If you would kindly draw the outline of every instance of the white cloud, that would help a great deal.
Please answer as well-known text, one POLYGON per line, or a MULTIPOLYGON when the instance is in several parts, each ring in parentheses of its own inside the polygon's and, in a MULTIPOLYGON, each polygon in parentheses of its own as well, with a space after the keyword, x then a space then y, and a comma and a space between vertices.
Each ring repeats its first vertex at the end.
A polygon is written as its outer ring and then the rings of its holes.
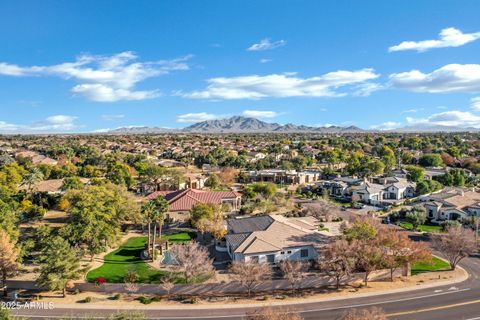
POLYGON ((407 113, 416 113, 420 111, 424 110, 424 108, 420 108, 416 109, 410 109, 404 110, 401 112, 402 114, 407 113))
POLYGON ((23 124, 13 124, 2 121, 0 121, 0 131, 5 132, 63 132, 70 131, 74 129, 80 127, 74 123, 77 117, 65 115, 52 115, 41 121, 37 121, 27 125, 23 124))
POLYGON ((106 133, 112 130, 113 129, 107 128, 101 128, 103 129, 98 129, 91 131, 94 133, 106 133))
POLYGON ((269 59, 268 59, 264 58, 266 59, 262 59, 261 58, 260 63, 264 64, 265 63, 271 62, 273 60, 269 59))
POLYGON ((445 126, 462 127, 464 128, 469 127, 480 128, 480 116, 468 112, 453 110, 434 114, 426 118, 415 118, 407 117, 406 120, 408 124, 418 126, 445 126))
POLYGON ((102 119, 108 121, 112 121, 121 119, 125 118, 125 115, 121 114, 105 114, 101 116, 102 119))
POLYGON ((256 118, 273 118, 278 116, 281 114, 274 111, 270 111, 250 110, 246 110, 242 112, 242 114, 243 116, 256 118))
POLYGON ((286 41, 285 40, 273 41, 273 42, 268 38, 264 38, 258 43, 256 43, 247 48, 247 51, 262 51, 275 49, 286 45, 286 41))
POLYGON ((437 93, 450 92, 465 92, 469 93, 480 92, 480 64, 448 64, 430 73, 424 73, 418 70, 414 70, 407 72, 392 74, 390 76, 390 85, 396 88, 404 89, 419 92, 437 93))
POLYGON ((289 97, 334 97, 343 96, 348 93, 337 90, 345 87, 349 88, 367 83, 367 81, 377 78, 379 75, 375 73, 373 69, 364 69, 355 71, 347 71, 341 70, 310 78, 303 78, 297 77, 295 73, 281 74, 274 74, 262 76, 256 75, 233 77, 228 78, 224 77, 208 79, 208 87, 204 90, 187 93, 178 93, 184 97, 195 99, 210 99, 214 100, 233 99, 258 99, 270 97, 282 98, 289 97))
POLYGON ((388 121, 378 125, 374 125, 370 126, 371 129, 382 130, 390 130, 398 128, 401 126, 401 123, 392 121, 388 121))
POLYGON ((161 95, 158 90, 144 91, 131 91, 127 89, 117 89, 101 84, 80 84, 82 85, 77 85, 71 89, 71 92, 82 95, 88 99, 93 101, 102 102, 109 102, 139 100, 143 100, 155 98, 161 95))
POLYGON ((475 97, 470 100, 471 104, 471 109, 477 112, 480 112, 480 97, 475 97))
POLYGON ((90 100, 101 102, 111 102, 123 100, 141 100, 154 98, 159 96, 158 90, 142 91, 134 90, 137 84, 149 78, 167 74, 174 70, 189 70, 187 62, 192 56, 187 56, 176 59, 144 62, 138 62, 138 57, 132 52, 128 51, 109 56, 92 55, 86 54, 77 57, 75 61, 48 66, 34 66, 24 67, 0 62, 0 75, 9 76, 57 76, 66 79, 73 79, 80 83, 73 87, 71 91, 76 94, 80 94, 90 100))
POLYGON ((480 38, 480 32, 463 34, 460 30, 454 28, 447 28, 442 30, 439 34, 439 40, 427 40, 415 42, 416 41, 404 41, 397 45, 390 47, 389 50, 391 52, 409 50, 415 50, 419 52, 424 52, 431 49, 437 48, 454 47, 458 47, 474 41, 480 38))
POLYGON ((198 113, 190 113, 177 116, 177 122, 182 123, 193 123, 217 119, 225 117, 224 115, 220 115, 210 114, 205 112, 202 112, 198 113))

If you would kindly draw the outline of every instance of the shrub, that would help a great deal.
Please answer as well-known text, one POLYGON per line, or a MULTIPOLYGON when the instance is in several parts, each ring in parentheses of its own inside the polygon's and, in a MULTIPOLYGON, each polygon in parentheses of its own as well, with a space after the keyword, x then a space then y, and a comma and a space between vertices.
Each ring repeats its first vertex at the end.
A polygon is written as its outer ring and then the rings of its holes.
POLYGON ((90 297, 86 297, 83 301, 83 303, 90 303, 92 300, 92 298, 90 297))
POLYGON ((112 297, 112 300, 120 300, 121 296, 122 295, 118 293, 116 294, 112 297))

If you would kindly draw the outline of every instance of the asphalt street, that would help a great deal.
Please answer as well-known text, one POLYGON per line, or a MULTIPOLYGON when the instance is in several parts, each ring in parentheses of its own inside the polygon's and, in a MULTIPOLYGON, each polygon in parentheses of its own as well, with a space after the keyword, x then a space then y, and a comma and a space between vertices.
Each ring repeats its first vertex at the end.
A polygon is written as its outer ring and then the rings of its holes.
MULTIPOLYGON (((299 311, 305 319, 332 320, 336 318, 348 309, 375 306, 384 309, 392 320, 469 320, 480 319, 480 256, 464 259, 461 264, 470 275, 467 280, 459 284, 374 296, 354 298, 323 302, 318 302, 290 305, 286 304, 282 308, 299 311)), ((173 310, 148 309, 144 311, 146 316, 151 319, 174 320, 181 320, 194 319, 203 320, 220 319, 237 320, 245 318, 245 314, 253 311, 256 307, 246 308, 216 308, 209 309, 190 307, 181 308, 173 310)), ((84 307, 76 309, 30 310, 19 310, 14 313, 32 319, 61 318, 68 317, 103 318, 119 311, 110 309, 106 310, 84 307)))

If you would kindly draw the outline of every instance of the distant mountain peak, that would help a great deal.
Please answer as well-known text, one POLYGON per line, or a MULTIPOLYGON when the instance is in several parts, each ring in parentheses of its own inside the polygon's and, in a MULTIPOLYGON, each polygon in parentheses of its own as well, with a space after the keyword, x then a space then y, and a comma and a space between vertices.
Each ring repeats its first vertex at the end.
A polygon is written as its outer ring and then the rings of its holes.
POLYGON ((228 118, 209 120, 195 123, 182 129, 170 129, 154 127, 129 127, 121 128, 109 131, 109 133, 124 134, 166 133, 254 133, 290 133, 301 132, 324 133, 340 133, 363 132, 363 130, 355 126, 343 127, 336 126, 324 127, 318 127, 302 125, 297 125, 292 123, 282 124, 266 122, 255 118, 240 116, 239 115, 228 118))

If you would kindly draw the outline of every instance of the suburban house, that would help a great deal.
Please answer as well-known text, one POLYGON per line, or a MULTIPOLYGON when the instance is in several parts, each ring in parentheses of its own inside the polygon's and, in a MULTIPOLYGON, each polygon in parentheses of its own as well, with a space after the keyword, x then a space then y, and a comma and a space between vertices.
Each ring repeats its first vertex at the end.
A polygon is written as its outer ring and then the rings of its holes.
POLYGON ((405 179, 394 177, 382 177, 372 179, 372 182, 366 181, 359 186, 353 189, 352 196, 362 202, 374 205, 389 204, 395 203, 405 199, 415 197, 415 188, 416 184, 405 179))
POLYGON ((151 193, 155 191, 168 191, 183 190, 188 188, 195 189, 202 189, 205 187, 205 183, 209 178, 200 173, 191 173, 184 175, 184 181, 179 181, 175 179, 161 179, 158 183, 154 184, 150 183, 139 183, 137 187, 137 193, 145 195, 151 193))
MULTIPOLYGON (((64 179, 51 179, 47 180, 43 180, 36 183, 32 186, 32 190, 35 194, 36 193, 59 194, 64 193, 62 189, 64 183, 64 179)), ((19 191, 28 191, 29 187, 30 186, 24 185, 19 186, 19 191)), ((90 180, 89 178, 80 178, 81 183, 86 184, 88 184, 90 180)))
POLYGON ((313 183, 319 180, 320 176, 320 172, 310 171, 304 171, 298 172, 295 170, 269 169, 267 170, 251 171, 247 173, 247 178, 249 182, 270 182, 278 184, 304 184, 313 183))
POLYGON ((361 186, 365 180, 352 177, 333 176, 328 180, 323 180, 316 183, 316 187, 322 189, 322 190, 326 189, 329 195, 333 197, 346 198, 351 196, 352 187, 356 187, 361 186))
POLYGON ((317 258, 319 250, 333 239, 339 234, 338 228, 332 228, 332 231, 318 231, 318 223, 316 219, 312 217, 294 218, 288 218, 278 215, 271 215, 269 216, 259 216, 243 218, 227 219, 227 225, 228 233, 225 238, 226 240, 226 250, 233 261, 254 261, 270 263, 275 263, 285 260, 312 260, 317 258))
POLYGON ((247 155, 247 161, 248 161, 253 163, 258 161, 259 160, 265 159, 267 155, 265 153, 259 152, 249 152, 247 155))
POLYGON ((21 151, 16 153, 15 152, 15 157, 18 158, 26 158, 31 160, 33 164, 37 165, 40 164, 53 165, 57 165, 58 161, 54 159, 45 156, 33 151, 21 151))
POLYGON ((438 193, 432 194, 423 198, 424 201, 423 205, 426 209, 427 214, 427 218, 434 222, 449 220, 461 220, 469 216, 480 216, 480 193, 475 190, 462 189, 456 188, 448 189, 438 193))
POLYGON ((216 205, 229 204, 232 210, 238 210, 241 205, 241 194, 234 191, 207 191, 188 188, 187 189, 174 191, 160 191, 154 192, 145 197, 148 200, 153 200, 160 196, 164 196, 169 205, 168 208, 167 218, 175 220, 186 221, 189 217, 189 212, 192 208, 194 206, 198 204, 214 204, 216 205))

